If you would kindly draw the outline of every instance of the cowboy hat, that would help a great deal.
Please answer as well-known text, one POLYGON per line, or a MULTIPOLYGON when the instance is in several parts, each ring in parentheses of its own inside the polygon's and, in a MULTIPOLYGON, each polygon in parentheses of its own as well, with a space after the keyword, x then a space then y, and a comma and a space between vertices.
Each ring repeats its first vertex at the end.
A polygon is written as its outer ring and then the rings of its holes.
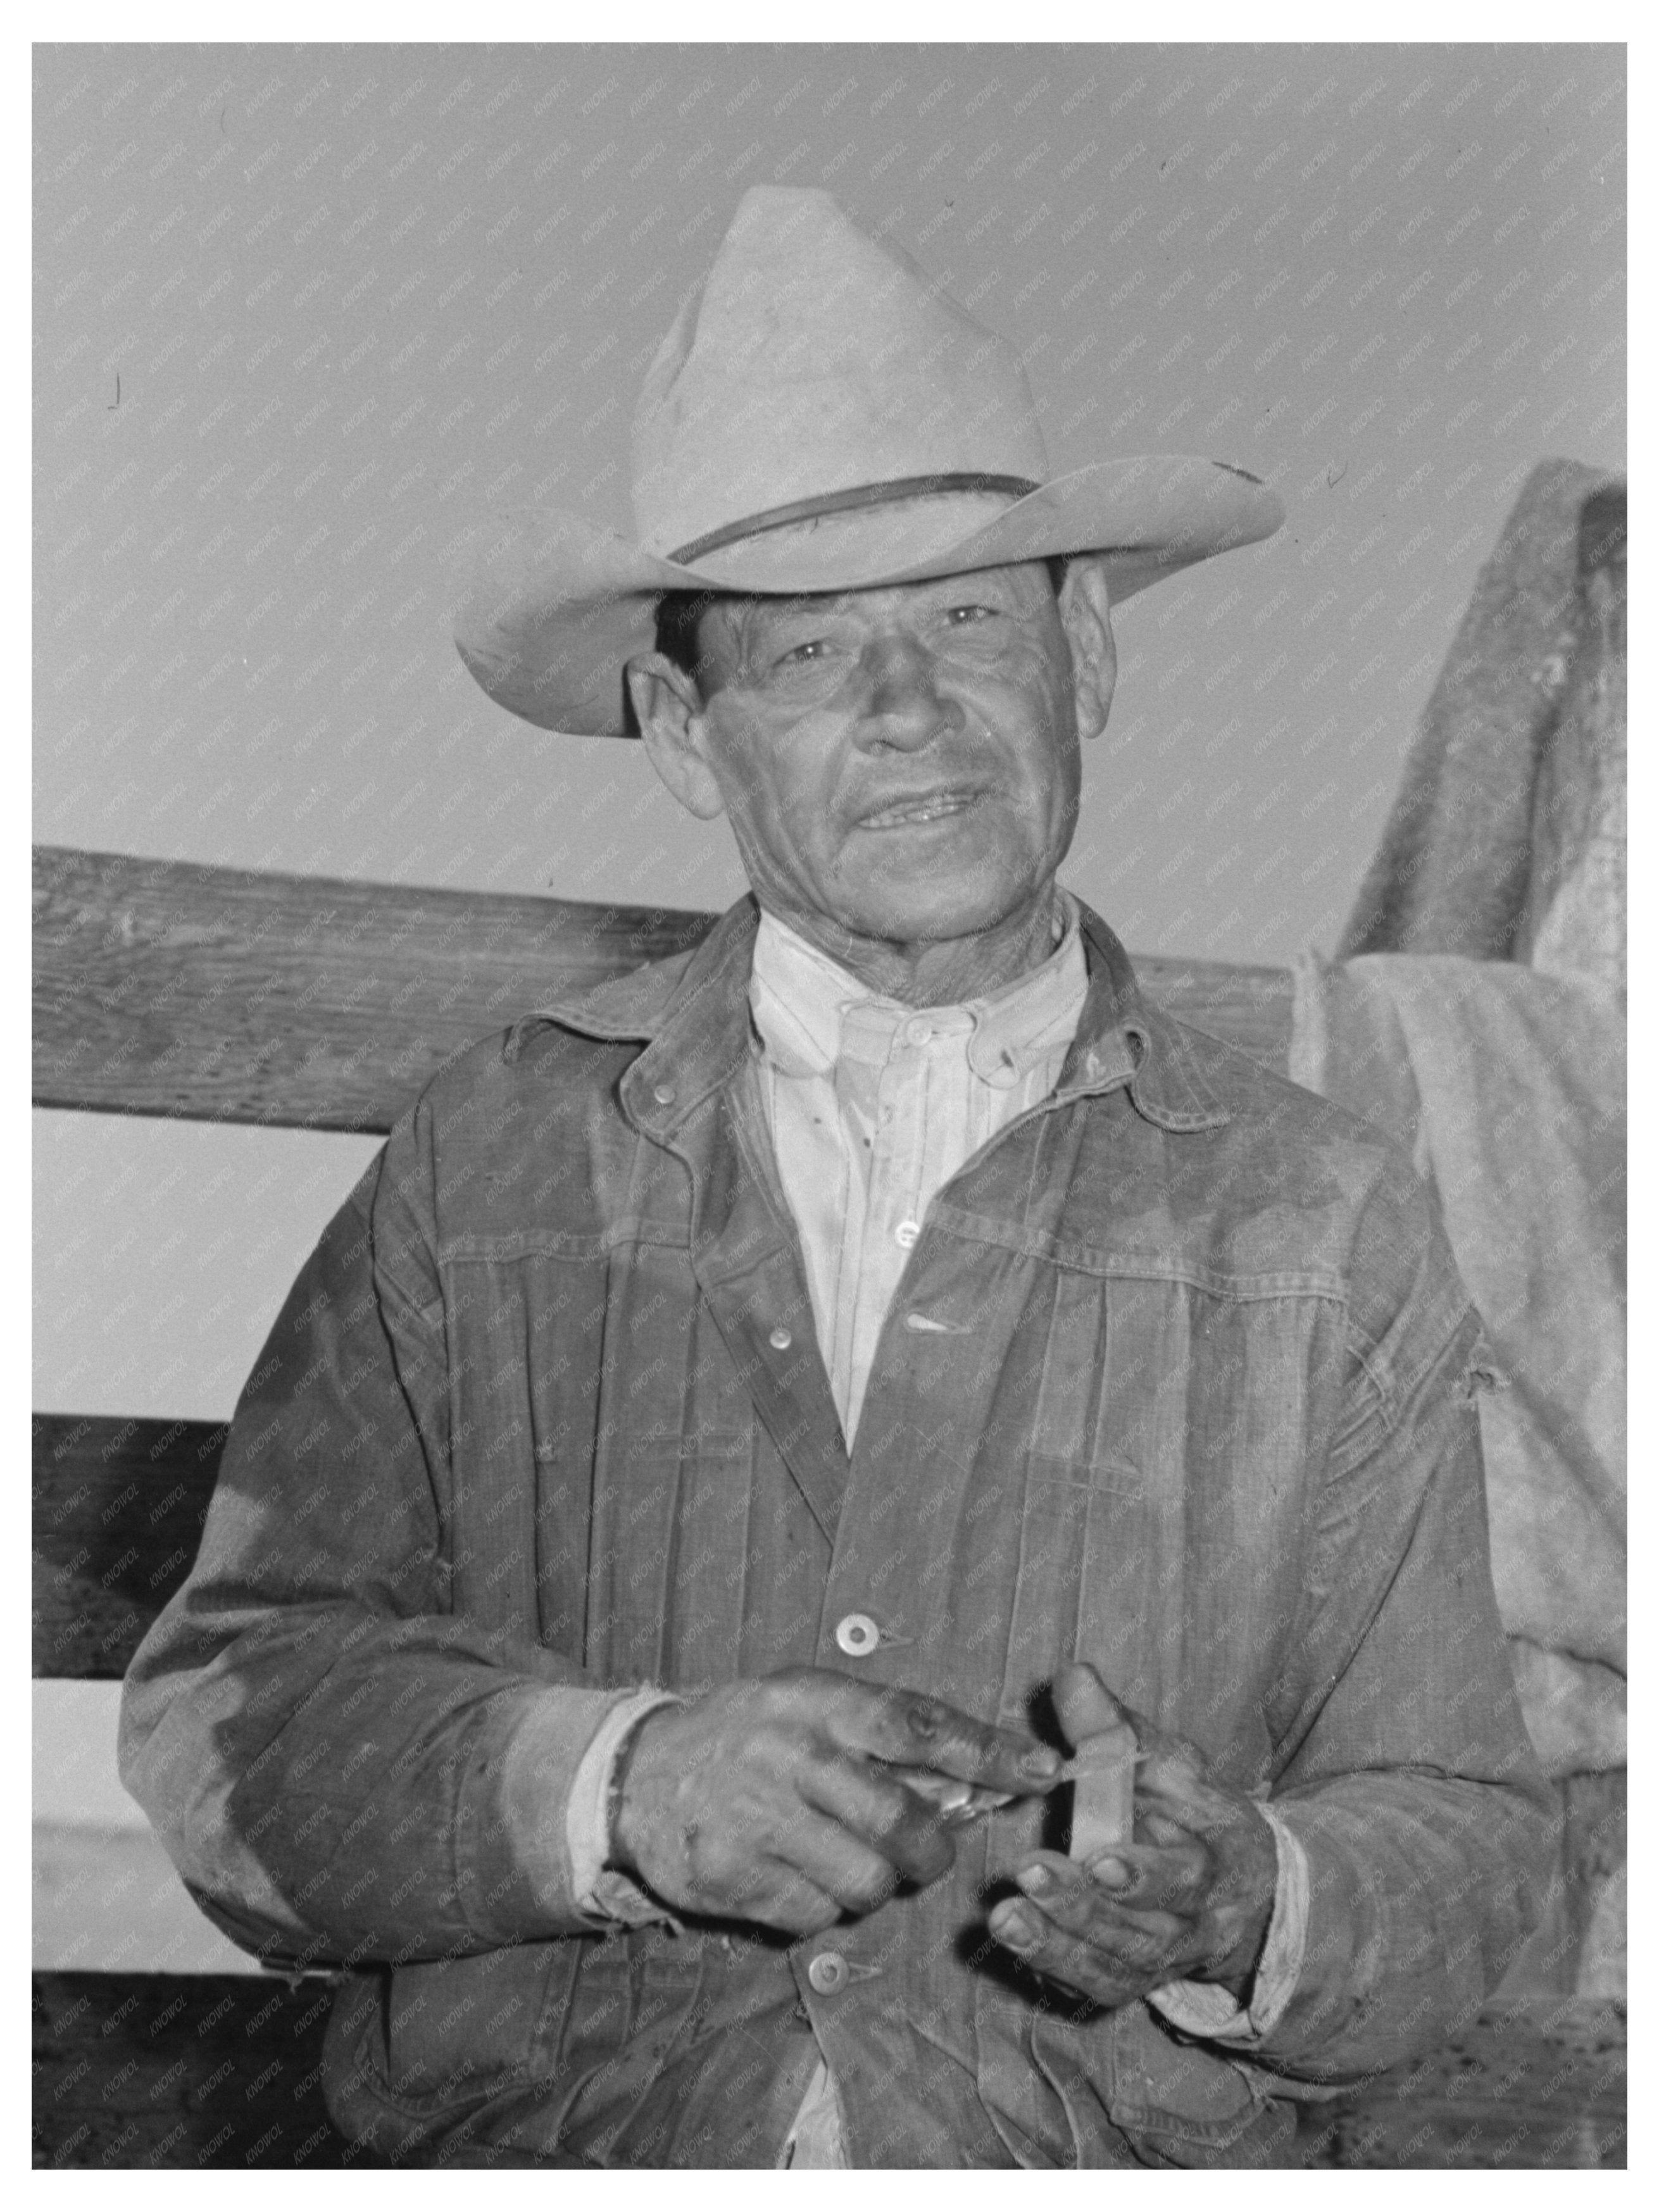
POLYGON ((898 248, 864 235, 822 190, 757 187, 745 193, 701 291, 687 298, 647 373, 633 426, 634 543, 573 513, 543 509, 506 519, 479 564, 457 621, 456 642, 469 669, 493 699, 537 726, 572 733, 631 735, 622 675, 628 657, 652 648, 657 604, 665 591, 798 595, 897 584, 1055 555, 1101 553, 1115 604, 1194 562, 1272 534, 1285 517, 1279 497, 1248 472, 1193 456, 1148 455, 1104 460, 1052 477, 1025 375, 1011 345, 979 323, 898 248))

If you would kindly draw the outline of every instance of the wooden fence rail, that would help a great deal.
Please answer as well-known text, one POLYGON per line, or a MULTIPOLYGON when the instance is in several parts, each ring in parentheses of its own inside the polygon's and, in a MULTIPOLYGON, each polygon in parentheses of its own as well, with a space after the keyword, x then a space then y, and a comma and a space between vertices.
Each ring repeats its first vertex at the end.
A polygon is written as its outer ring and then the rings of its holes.
MULTIPOLYGON (((586 904, 550 898, 428 890, 240 871, 40 846, 34 850, 33 1103, 41 1106, 366 1133, 386 1132, 427 1080, 460 1048, 556 998, 696 944, 715 917, 690 911, 586 904)), ((1143 985, 1172 1012, 1283 1069, 1290 1042, 1291 977, 1283 969, 1136 956, 1143 985)))

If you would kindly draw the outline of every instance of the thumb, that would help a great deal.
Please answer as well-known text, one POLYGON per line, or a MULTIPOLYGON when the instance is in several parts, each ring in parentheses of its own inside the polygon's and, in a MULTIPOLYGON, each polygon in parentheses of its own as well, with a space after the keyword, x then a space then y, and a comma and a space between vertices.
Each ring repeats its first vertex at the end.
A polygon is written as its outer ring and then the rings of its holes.
POLYGON ((1109 1691, 1092 1665, 1074 1662, 1061 1668, 1054 1678, 1051 1692, 1055 1714, 1068 1742, 1074 1749, 1085 1740, 1114 1729, 1127 1729, 1134 1735, 1134 1715, 1109 1691))

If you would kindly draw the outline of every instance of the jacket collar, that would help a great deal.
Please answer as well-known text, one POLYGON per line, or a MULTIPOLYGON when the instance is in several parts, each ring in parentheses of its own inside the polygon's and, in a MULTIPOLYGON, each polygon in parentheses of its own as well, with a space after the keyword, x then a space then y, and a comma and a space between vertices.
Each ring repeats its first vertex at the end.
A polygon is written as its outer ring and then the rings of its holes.
MULTIPOLYGON (((665 1142, 738 1069, 751 1048, 748 987, 760 910, 750 895, 728 910, 695 950, 556 1001, 534 1016, 601 1042, 640 1042, 645 1048, 622 1078, 619 1097, 629 1118, 643 1133, 665 1142)), ((1182 1026, 1142 1000, 1127 955, 1109 927, 1079 901, 1078 906, 1090 975, 1090 989, 1053 1100, 1054 1104, 1123 1086, 1144 1119, 1177 1134, 1222 1126, 1231 1115, 1206 1079, 1182 1026)))
POLYGON ((1231 1120, 1231 1111, 1201 1069, 1197 1051, 1183 1026, 1142 999, 1128 956, 1115 934, 1081 901, 1078 902, 1090 972, 1090 993, 1054 1098, 1057 1103, 1126 1084, 1133 1103, 1145 1119, 1176 1134, 1221 1127, 1231 1120))

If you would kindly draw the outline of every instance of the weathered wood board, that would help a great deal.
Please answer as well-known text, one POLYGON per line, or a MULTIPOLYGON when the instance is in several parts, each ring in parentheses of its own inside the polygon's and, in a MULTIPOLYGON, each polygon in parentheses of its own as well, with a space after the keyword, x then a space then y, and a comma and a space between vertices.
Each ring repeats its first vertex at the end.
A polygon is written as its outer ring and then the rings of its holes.
MULTIPOLYGON (((33 1103, 42 1106, 371 1133, 388 1130, 430 1077, 464 1046, 566 994, 696 945, 714 923, 709 915, 268 874, 42 847, 34 851, 33 1103)), ((1169 1009, 1283 1071, 1289 1048, 1291 985, 1285 969, 1138 956, 1139 980, 1169 1009)))
POLYGON ((685 948, 705 935, 713 917, 252 872, 38 847, 34 860, 34 1103, 93 1109, 368 1132, 387 1129, 427 1079, 464 1045, 562 994, 685 948))

